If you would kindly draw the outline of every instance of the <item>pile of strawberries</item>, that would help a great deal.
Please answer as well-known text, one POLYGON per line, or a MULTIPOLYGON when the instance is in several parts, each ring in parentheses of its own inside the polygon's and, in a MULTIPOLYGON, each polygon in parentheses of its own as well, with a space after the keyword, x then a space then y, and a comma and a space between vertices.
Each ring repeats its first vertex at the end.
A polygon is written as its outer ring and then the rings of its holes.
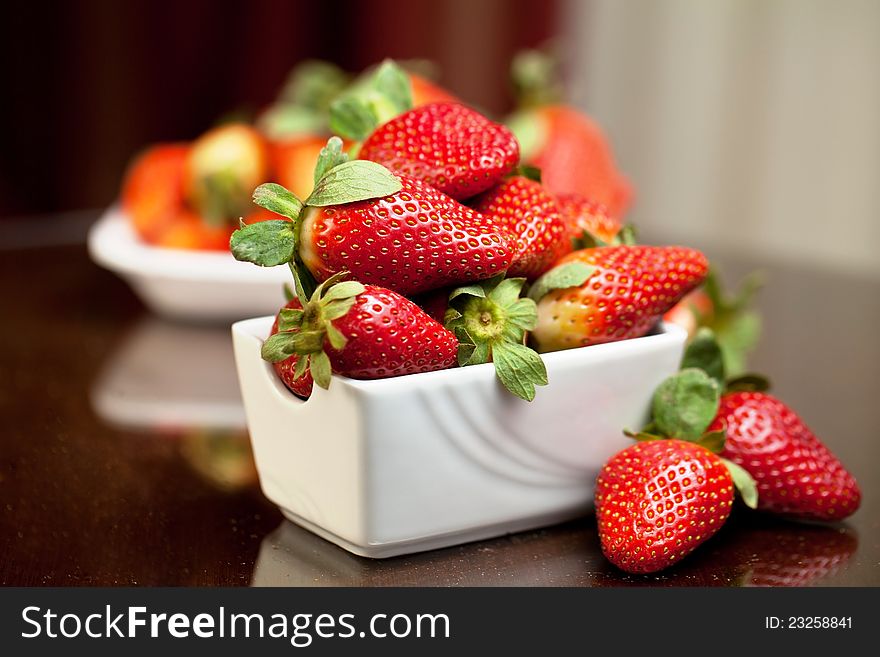
POLYGON ((744 310, 756 286, 750 283, 734 300, 723 297, 702 253, 687 247, 638 246, 621 219, 632 198, 631 186, 615 167, 607 142, 593 121, 568 106, 545 102, 526 106, 505 125, 494 122, 431 84, 388 62, 313 108, 333 137, 310 136, 269 148, 267 136, 303 122, 302 103, 272 108, 259 131, 241 125, 219 128, 191 146, 170 146, 147 154, 130 174, 123 198, 142 234, 160 245, 184 242, 168 217, 197 211, 216 223, 211 239, 230 236, 229 217, 243 217, 228 243, 235 258, 262 266, 288 265, 295 283, 261 350, 291 392, 308 399, 315 384, 327 389, 334 373, 358 379, 375 379, 491 362, 503 387, 529 402, 549 380, 540 353, 645 336, 663 317, 687 325, 692 339, 679 372, 662 383, 654 397, 650 424, 631 436, 638 441, 612 458, 601 471, 594 495, 602 550, 617 567, 632 573, 652 573, 677 563, 715 533, 729 517, 737 489, 746 506, 811 521, 838 521, 857 510, 861 497, 855 480, 791 409, 768 393, 760 376, 742 376, 744 351, 757 335, 757 318, 744 310), (304 163, 316 160, 313 175, 303 180, 304 163))
POLYGON ((318 157, 312 192, 303 200, 279 184, 261 184, 254 193, 254 203, 282 218, 242 224, 229 243, 236 258, 265 266, 290 265, 296 288, 262 350, 292 392, 307 398, 314 384, 327 388, 332 372, 354 378, 374 379, 491 362, 503 386, 523 399, 533 400, 537 386, 547 385, 547 374, 539 353, 643 336, 657 325, 658 320, 706 277, 709 264, 700 252, 684 247, 638 246, 623 238, 619 221, 590 197, 567 192, 561 199, 532 166, 521 166, 520 144, 510 129, 455 101, 443 101, 412 107, 408 77, 390 61, 376 70, 369 83, 335 100, 330 107, 330 126, 353 146, 346 151, 341 137, 332 137, 318 157))

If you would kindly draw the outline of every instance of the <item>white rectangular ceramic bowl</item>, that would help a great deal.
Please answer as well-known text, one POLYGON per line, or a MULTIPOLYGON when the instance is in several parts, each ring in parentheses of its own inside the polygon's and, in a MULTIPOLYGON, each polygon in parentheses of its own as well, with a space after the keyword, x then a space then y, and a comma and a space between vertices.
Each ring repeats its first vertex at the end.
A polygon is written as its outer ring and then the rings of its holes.
POLYGON ((371 381, 354 380, 334 375, 329 391, 317 388, 306 402, 288 391, 259 353, 272 324, 272 316, 238 322, 232 326, 237 370, 262 490, 288 518, 356 554, 378 558, 432 549, 552 524, 583 515, 591 509, 594 481, 605 460, 630 442, 620 430, 639 427, 646 421, 653 389, 679 366, 687 333, 675 326, 663 325, 656 335, 543 355, 550 381, 530 404, 513 396, 498 384, 491 364, 371 381))
POLYGON ((88 238, 89 253, 94 261, 124 278, 148 307, 158 314, 177 319, 204 321, 232 321, 259 314, 274 313, 284 304, 283 284, 289 281, 290 274, 286 267, 263 268, 235 260, 231 253, 162 248, 151 246, 141 241, 134 232, 127 217, 117 206, 107 210, 91 229, 88 238))

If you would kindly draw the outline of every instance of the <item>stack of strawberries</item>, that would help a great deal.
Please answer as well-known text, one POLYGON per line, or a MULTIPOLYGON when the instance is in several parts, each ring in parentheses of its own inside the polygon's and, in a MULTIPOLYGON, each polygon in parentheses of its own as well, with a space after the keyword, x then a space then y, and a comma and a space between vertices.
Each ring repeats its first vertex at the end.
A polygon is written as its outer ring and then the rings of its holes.
MULTIPOLYGON (((247 147, 247 139, 230 133, 169 157, 183 172, 179 185, 145 204, 178 203, 182 197, 217 217, 244 215, 228 243, 235 258, 262 266, 288 265, 295 283, 261 351, 293 394, 308 398, 314 386, 329 387, 333 373, 360 379, 377 379, 490 362, 507 390, 529 402, 549 380, 540 353, 645 336, 664 317, 716 317, 719 326, 749 328, 736 317, 748 294, 726 303, 712 278, 700 289, 710 271, 705 256, 692 248, 637 245, 621 220, 632 196, 630 185, 616 168, 605 138, 589 118, 566 106, 546 102, 521 111, 506 128, 387 61, 327 104, 327 127, 335 136, 321 141, 313 176, 289 188, 276 182, 260 184, 246 202, 240 197, 243 185, 256 184, 272 174, 269 168, 239 171, 217 166, 225 156, 247 147)), ((838 521, 857 510, 861 498, 856 482, 789 407, 768 394, 760 376, 738 376, 742 363, 718 341, 722 334, 704 329, 693 336, 680 371, 657 388, 650 425, 631 435, 639 442, 612 458, 599 476, 595 496, 600 539, 607 558, 627 572, 650 573, 673 565, 714 534, 728 518, 737 488, 746 506, 810 520, 838 521)), ((133 175, 128 190, 140 185, 133 175)))

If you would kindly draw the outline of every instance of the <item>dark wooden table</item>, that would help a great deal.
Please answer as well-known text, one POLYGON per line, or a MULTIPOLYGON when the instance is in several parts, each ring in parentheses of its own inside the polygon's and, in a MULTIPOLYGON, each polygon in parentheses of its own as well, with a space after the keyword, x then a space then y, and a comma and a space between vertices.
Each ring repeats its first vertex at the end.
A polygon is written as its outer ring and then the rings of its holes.
POLYGON ((3 299, 0 331, 0 585, 564 585, 617 586, 880 585, 880 420, 880 281, 790 264, 770 265, 734 256, 720 258, 724 272, 734 277, 762 264, 769 279, 760 301, 765 315, 765 335, 752 363, 774 379, 776 393, 794 406, 857 476, 865 493, 862 509, 846 523, 827 527, 792 523, 739 511, 719 534, 678 567, 656 577, 627 577, 603 561, 593 519, 418 555, 379 561, 357 558, 287 522, 260 494, 250 456, 235 380, 227 328, 180 325, 151 317, 122 281, 90 263, 83 244, 8 249, 0 251, 3 299))

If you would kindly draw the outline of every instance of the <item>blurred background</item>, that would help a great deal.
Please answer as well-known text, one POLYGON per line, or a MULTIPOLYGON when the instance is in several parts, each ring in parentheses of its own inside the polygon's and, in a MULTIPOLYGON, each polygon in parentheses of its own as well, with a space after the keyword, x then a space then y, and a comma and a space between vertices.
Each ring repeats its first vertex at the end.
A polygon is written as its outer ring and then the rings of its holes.
POLYGON ((268 0, 217 3, 206 0, 176 2, 85 0, 53 4, 51 11, 33 2, 4 2, 0 22, 0 77, 5 102, 0 103, 0 218, 22 217, 104 207, 114 199, 128 159, 151 142, 193 139, 229 111, 255 112, 273 100, 290 68, 302 58, 325 58, 355 72, 386 57, 431 59, 439 66, 440 82, 458 96, 500 117, 513 106, 506 74, 514 52, 556 39, 571 100, 599 121, 614 147, 619 166, 633 181, 638 197, 629 217, 648 235, 709 248, 746 249, 759 256, 803 261, 872 277, 880 276, 880 121, 880 4, 871 0, 712 0, 617 1, 613 0, 387 0, 324 2, 268 0))

